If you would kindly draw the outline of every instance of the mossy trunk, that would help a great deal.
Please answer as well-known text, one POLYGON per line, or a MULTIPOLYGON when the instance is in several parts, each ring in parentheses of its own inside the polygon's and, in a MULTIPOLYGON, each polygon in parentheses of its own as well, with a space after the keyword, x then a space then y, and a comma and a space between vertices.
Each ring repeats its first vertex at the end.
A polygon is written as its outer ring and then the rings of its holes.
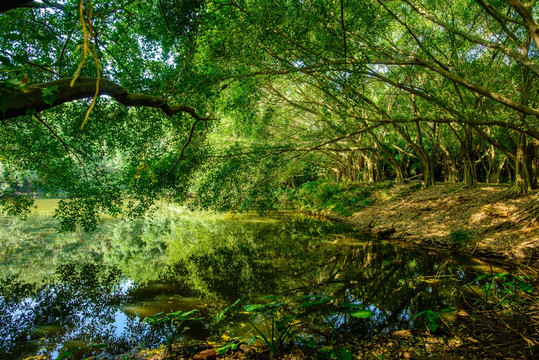
POLYGON ((539 168, 537 153, 539 142, 537 139, 533 139, 528 142, 527 153, 527 161, 528 171, 530 175, 530 184, 532 189, 538 189, 538 166, 539 168))
POLYGON ((515 181, 511 190, 512 193, 517 194, 526 194, 531 191, 532 185, 529 169, 527 149, 527 137, 525 133, 522 132, 518 134, 517 143, 517 149, 515 159, 515 181))
POLYGON ((477 188, 477 173, 474 156, 473 149, 473 144, 472 131, 467 125, 465 128, 464 153, 464 184, 466 188, 477 188))
POLYGON ((404 182, 405 176, 405 172, 400 164, 398 166, 394 166, 393 169, 394 169, 396 174, 395 183, 398 184, 403 184, 404 182))

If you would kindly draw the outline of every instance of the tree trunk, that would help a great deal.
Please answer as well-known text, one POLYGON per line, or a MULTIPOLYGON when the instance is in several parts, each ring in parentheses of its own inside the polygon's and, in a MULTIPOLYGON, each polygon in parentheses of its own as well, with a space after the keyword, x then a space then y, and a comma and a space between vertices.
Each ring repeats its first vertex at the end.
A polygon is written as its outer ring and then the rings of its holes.
POLYGON ((433 158, 427 154, 425 154, 426 155, 420 157, 423 163, 424 170, 424 174, 423 185, 425 188, 430 187, 435 185, 435 181, 434 164, 433 158))
POLYGON ((489 183, 500 183, 500 173, 503 166, 503 162, 497 165, 496 154, 495 149, 493 145, 491 145, 486 154, 487 166, 485 166, 486 176, 486 181, 489 183))
POLYGON ((394 169, 396 174, 395 183, 398 184, 403 184, 404 182, 405 176, 405 172, 401 164, 396 165, 398 166, 393 166, 393 170, 394 169))
POLYGON ((459 173, 456 160, 447 147, 440 142, 440 147, 443 153, 445 158, 444 165, 444 181, 447 182, 455 182, 455 183, 459 181, 459 173))
MULTIPOLYGON (((517 194, 527 194, 531 189, 531 179, 528 166, 527 145, 527 135, 523 132, 519 132, 517 135, 517 147, 515 159, 515 183, 510 192, 517 194)), ((521 104, 527 104, 530 92, 530 81, 529 72, 525 67, 522 72, 521 99, 521 104)), ((526 113, 521 113, 519 117, 519 123, 524 126, 526 122, 526 113)), ((529 43, 522 47, 524 55, 528 56, 529 47, 529 43)))
POLYGON ((530 184, 532 189, 538 189, 538 163, 537 152, 539 140, 533 139, 528 142, 527 154, 527 158, 528 172, 530 175, 530 184))
POLYGON ((376 180, 376 168, 375 160, 372 159, 368 156, 364 155, 364 156, 366 167, 364 174, 364 181, 368 182, 369 183, 374 183, 376 180))
POLYGON ((527 142, 527 138, 525 133, 522 132, 518 134, 517 144, 517 148, 515 160, 515 182, 511 191, 512 193, 519 194, 527 194, 531 189, 531 178, 528 169, 527 142))
POLYGON ((469 126, 465 126, 464 155, 464 183, 466 188, 477 188, 477 174, 474 157, 473 150, 473 141, 472 132, 469 126))

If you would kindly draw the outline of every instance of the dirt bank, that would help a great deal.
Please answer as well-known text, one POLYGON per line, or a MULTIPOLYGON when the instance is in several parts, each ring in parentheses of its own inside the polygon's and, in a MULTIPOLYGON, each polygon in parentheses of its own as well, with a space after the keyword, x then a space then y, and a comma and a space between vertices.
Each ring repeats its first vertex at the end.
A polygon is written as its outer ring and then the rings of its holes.
POLYGON ((536 262, 539 258, 539 226, 537 222, 524 219, 526 207, 538 197, 537 192, 522 196, 508 196, 508 186, 504 185, 481 184, 475 189, 464 189, 460 184, 442 184, 426 189, 417 189, 414 184, 395 186, 375 194, 377 200, 374 204, 361 210, 346 220, 361 231, 370 231, 382 237, 420 246, 451 248, 458 248, 461 252, 472 255, 498 256, 521 262, 536 262))

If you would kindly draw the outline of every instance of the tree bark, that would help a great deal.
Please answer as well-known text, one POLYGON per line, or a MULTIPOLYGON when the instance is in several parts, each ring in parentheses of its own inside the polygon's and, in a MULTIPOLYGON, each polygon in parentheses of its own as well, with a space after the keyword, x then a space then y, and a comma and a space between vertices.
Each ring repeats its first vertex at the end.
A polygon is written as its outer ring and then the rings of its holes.
POLYGON ((464 127, 464 131, 465 129, 464 148, 464 183, 466 188, 477 188, 477 173, 475 164, 475 160, 473 154, 473 141, 472 132, 468 125, 464 127))
POLYGON ((517 12, 521 17, 528 31, 532 37, 537 47, 539 47, 539 27, 533 17, 531 9, 528 5, 526 5, 519 0, 506 0, 517 12))
MULTIPOLYGON (((71 87, 72 78, 64 78, 55 81, 6 90, 4 89, 0 90, 0 100, 4 100, 10 106, 2 113, 0 113, 0 119, 4 120, 32 113, 43 111, 59 105, 81 99, 92 98, 96 92, 97 78, 78 78, 71 87), (47 92, 53 95, 49 98, 46 97, 47 92)), ((99 79, 99 96, 106 95, 110 96, 123 105, 130 107, 151 107, 161 109, 166 115, 170 116, 182 112, 187 113, 197 120, 202 120, 206 119, 198 115, 194 108, 181 104, 169 104, 167 99, 162 97, 131 93, 119 85, 105 79, 99 79)))
POLYGON ((2 0, 2 2, 0 5, 0 13, 2 13, 13 9, 27 7, 36 7, 40 5, 36 3, 35 4, 34 0, 2 0))
POLYGON ((430 187, 436 185, 435 181, 434 162, 432 157, 428 155, 426 156, 422 156, 420 157, 422 161, 424 168, 424 187, 430 187))
POLYGON ((517 142, 517 148, 515 160, 515 183, 512 192, 518 194, 524 194, 528 193, 531 189, 531 179, 530 174, 528 170, 527 143, 527 139, 526 134, 519 132, 517 142))
POLYGON ((452 182, 456 183, 459 182, 459 171, 457 166, 457 162, 455 158, 451 153, 447 147, 440 142, 440 147, 443 153, 445 158, 444 165, 444 182, 452 182))
POLYGON ((528 171, 530 175, 530 184, 532 189, 538 189, 538 159, 537 157, 538 141, 534 139, 528 142, 527 153, 527 161, 528 171))

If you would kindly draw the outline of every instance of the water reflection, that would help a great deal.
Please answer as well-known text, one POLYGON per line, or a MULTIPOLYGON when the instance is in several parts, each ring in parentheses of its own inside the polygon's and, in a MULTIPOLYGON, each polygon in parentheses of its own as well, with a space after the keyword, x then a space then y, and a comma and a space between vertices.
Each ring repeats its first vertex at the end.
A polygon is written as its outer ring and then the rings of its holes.
MULTIPOLYGON (((68 349, 98 343, 108 343, 107 353, 119 354, 138 346, 153 346, 162 342, 163 334, 142 322, 143 318, 159 312, 198 309, 208 317, 243 296, 246 303, 259 301, 266 294, 300 295, 321 294, 334 297, 333 309, 308 314, 303 322, 312 334, 324 334, 330 324, 343 332, 367 336, 375 330, 405 329, 414 326, 413 316, 420 311, 455 306, 455 284, 473 281, 478 273, 452 259, 440 259, 425 253, 416 253, 355 235, 345 226, 303 217, 283 215, 266 218, 252 216, 228 218, 159 217, 143 221, 109 221, 98 233, 74 238, 74 234, 42 234, 47 224, 39 224, 39 231, 25 228, 22 246, 3 251, 0 268, 0 348, 7 359, 19 359, 40 354, 53 358, 68 349), (340 303, 360 303, 376 314, 370 319, 352 319, 334 309, 340 303)), ((207 321, 192 325, 185 338, 204 339, 213 332, 227 330, 207 321)), ((232 332, 242 332, 237 322, 222 324, 232 332)))

